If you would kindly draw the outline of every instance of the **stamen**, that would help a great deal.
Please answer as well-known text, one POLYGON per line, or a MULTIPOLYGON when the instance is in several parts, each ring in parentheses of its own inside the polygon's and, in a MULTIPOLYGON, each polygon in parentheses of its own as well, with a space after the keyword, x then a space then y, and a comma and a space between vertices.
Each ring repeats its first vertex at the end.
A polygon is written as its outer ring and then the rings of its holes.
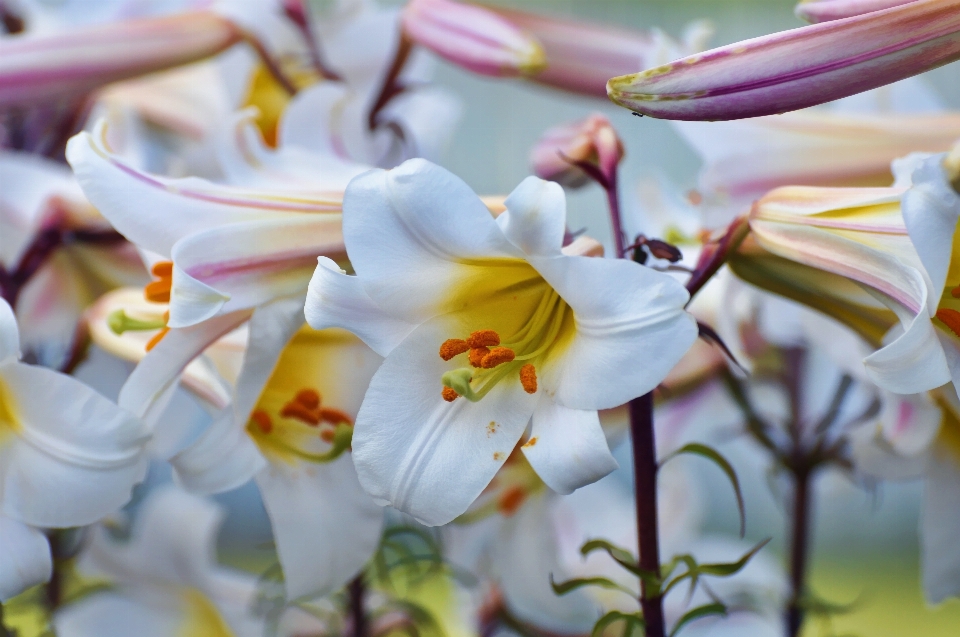
POLYGON ((145 350, 148 352, 152 350, 163 338, 171 329, 167 327, 163 327, 162 329, 149 340, 145 346, 145 350))
POLYGON ((295 397, 295 401, 309 409, 316 409, 320 404, 321 398, 318 392, 312 389, 308 388, 307 389, 303 389, 298 392, 295 397))
POLYGON ((538 385, 535 367, 533 364, 526 364, 521 367, 519 374, 522 387, 529 394, 533 394, 537 392, 538 385))
POLYGON ((472 332, 466 341, 470 348, 490 347, 499 345, 501 341, 498 333, 493 330, 487 329, 472 332))
POLYGON ((448 361, 456 356, 465 352, 470 349, 470 345, 465 341, 461 339, 448 339, 440 346, 439 355, 443 360, 448 361))
POLYGON ((172 279, 173 263, 170 261, 159 261, 152 266, 151 273, 159 280, 153 281, 145 286, 144 291, 144 296, 147 301, 161 303, 169 303, 172 284, 172 279))
POLYGON ((251 414, 251 419, 257 426, 263 434, 267 434, 271 433, 273 426, 272 422, 267 413, 261 410, 256 410, 251 414))
POLYGON ((527 497, 524 489, 519 486, 514 486, 503 493, 500 497, 497 504, 498 511, 505 516, 511 516, 515 514, 527 497))
POLYGON ((325 429, 320 432, 320 437, 324 442, 331 443, 335 440, 335 429, 325 429))
POLYGON ((516 356, 514 351, 505 347, 495 347, 485 356, 483 358, 481 362, 481 367, 485 369, 490 369, 514 360, 516 356))
POLYGON ((442 391, 442 395, 443 399, 447 402, 452 402, 458 398, 459 394, 453 389, 449 387, 444 387, 442 391))
POLYGON ((339 409, 331 408, 323 408, 320 413, 322 421, 333 425, 337 425, 343 423, 352 426, 353 422, 352 418, 347 414, 339 409))
POLYGON ((960 337, 960 312, 952 309, 945 308, 937 310, 937 311, 935 316, 951 330, 956 336, 960 337))
POLYGON ((152 266, 151 271, 152 275, 161 279, 170 278, 172 277, 173 265, 172 261, 158 261, 152 266))
POLYGON ((960 298, 960 286, 956 287, 951 290, 951 295, 955 298, 960 298))
POLYGON ((490 349, 486 347, 478 347, 470 349, 468 357, 471 365, 475 368, 481 368, 483 359, 490 353, 490 349))

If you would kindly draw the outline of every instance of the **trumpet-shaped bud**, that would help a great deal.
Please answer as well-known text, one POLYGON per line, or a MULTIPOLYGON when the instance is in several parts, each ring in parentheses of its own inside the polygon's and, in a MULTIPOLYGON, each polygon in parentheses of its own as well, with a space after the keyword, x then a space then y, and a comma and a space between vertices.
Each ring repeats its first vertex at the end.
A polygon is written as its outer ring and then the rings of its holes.
POLYGON ((532 74, 542 69, 545 63, 544 53, 538 41, 532 36, 486 8, 448 0, 412 0, 403 11, 402 23, 405 34, 414 41, 453 63, 480 74, 492 76, 511 76, 532 74))
POLYGON ((530 152, 530 160, 534 173, 541 178, 557 182, 569 187, 578 187, 584 185, 590 177, 577 164, 586 164, 595 165, 608 180, 625 154, 622 144, 610 122, 603 114, 592 114, 586 118, 547 130, 530 152))
POLYGON ((795 10, 796 16, 811 23, 818 23, 850 17, 906 4, 916 0, 801 0, 795 10))
POLYGON ((81 28, 70 33, 45 36, 18 36, 0 40, 0 107, 16 105, 27 106, 59 97, 80 95, 109 83, 199 60, 215 54, 240 41, 244 35, 234 23, 212 12, 191 12, 172 16, 124 21, 81 28))
POLYGON ((960 59, 960 0, 918 0, 908 4, 840 20, 807 26, 725 46, 642 72, 610 79, 607 86, 609 99, 636 112, 662 118, 684 120, 728 120, 787 112, 827 102, 885 85, 960 59))

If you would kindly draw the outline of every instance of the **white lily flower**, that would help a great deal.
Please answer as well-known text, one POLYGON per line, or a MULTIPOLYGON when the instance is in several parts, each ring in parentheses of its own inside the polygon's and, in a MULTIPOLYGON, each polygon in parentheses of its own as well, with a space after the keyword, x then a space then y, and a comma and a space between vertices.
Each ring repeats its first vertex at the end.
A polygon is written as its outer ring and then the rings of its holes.
POLYGON ((217 637, 259 637, 264 632, 264 620, 253 615, 252 608, 256 595, 256 577, 219 566, 216 561, 217 533, 225 515, 221 507, 210 501, 190 495, 171 487, 165 487, 149 496, 133 523, 129 541, 112 539, 104 526, 95 526, 78 562, 78 569, 83 575, 111 583, 112 589, 87 596, 58 610, 53 621, 57 634, 63 637, 118 637, 130 635, 132 629, 145 637, 172 637, 186 635, 217 637))
POLYGON ((505 200, 506 210, 495 220, 467 185, 445 170, 422 160, 411 160, 390 171, 373 171, 351 181, 345 199, 344 234, 356 278, 345 275, 329 259, 322 259, 311 283, 306 312, 313 327, 340 326, 355 332, 386 359, 372 380, 358 417, 353 451, 362 485, 380 504, 388 503, 430 525, 445 524, 465 511, 501 467, 532 420, 531 438, 522 450, 538 474, 552 489, 566 494, 616 468, 595 410, 617 406, 653 389, 693 343, 698 332, 693 318, 682 310, 689 294, 673 278, 629 261, 569 256, 561 251, 566 216, 564 195, 559 185, 529 177, 505 200))
POLYGON ((171 458, 177 480, 191 491, 214 493, 236 488, 252 478, 256 480, 273 527, 280 562, 284 571, 287 595, 290 599, 327 594, 341 587, 360 570, 378 546, 383 520, 382 510, 361 489, 349 450, 353 424, 365 388, 381 359, 354 336, 342 330, 316 331, 304 325, 301 297, 283 299, 259 309, 251 317, 249 342, 231 406, 221 412, 207 431, 195 443, 171 458))
POLYGON ((23 526, 61 528, 91 524, 121 507, 129 500, 133 486, 144 478, 147 462, 144 447, 147 436, 145 428, 131 415, 75 379, 48 369, 18 362, 19 334, 12 310, 5 301, 0 301, 0 486, 0 525, 3 529, 4 553, 13 549, 15 558, 0 560, 0 591, 4 600, 31 584, 48 577, 50 570, 49 548, 44 555, 37 533, 23 526))

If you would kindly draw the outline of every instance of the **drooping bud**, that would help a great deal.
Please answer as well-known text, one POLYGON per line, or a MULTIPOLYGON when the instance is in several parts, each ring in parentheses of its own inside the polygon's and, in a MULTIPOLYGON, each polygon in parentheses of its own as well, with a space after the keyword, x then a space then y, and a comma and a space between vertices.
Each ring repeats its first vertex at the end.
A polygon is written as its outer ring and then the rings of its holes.
POLYGON ((502 77, 534 74, 545 66, 545 57, 539 42, 531 35, 486 8, 448 0, 412 0, 403 11, 402 24, 405 34, 414 41, 453 63, 479 74, 502 77))
POLYGON ((531 151, 530 160, 534 173, 541 178, 557 182, 567 187, 580 187, 588 181, 588 174, 576 164, 587 164, 595 166, 608 180, 625 154, 623 146, 609 120, 602 114, 592 114, 586 118, 550 129, 544 133, 531 151))

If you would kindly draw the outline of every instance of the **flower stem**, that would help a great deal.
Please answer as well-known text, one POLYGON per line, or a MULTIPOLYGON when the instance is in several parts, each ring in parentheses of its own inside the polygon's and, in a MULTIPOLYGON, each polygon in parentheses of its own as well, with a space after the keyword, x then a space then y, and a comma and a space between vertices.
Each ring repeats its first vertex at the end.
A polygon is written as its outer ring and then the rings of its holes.
POLYGON ((811 472, 803 470, 794 471, 794 483, 793 516, 790 543, 790 573, 791 595, 786 612, 786 628, 788 637, 795 637, 799 635, 804 620, 803 599, 805 594, 810 532, 810 492, 811 472))
MULTIPOLYGON (((660 575, 657 496, 657 464, 653 423, 653 396, 652 391, 629 402, 629 411, 633 452, 639 559, 640 569, 660 575)), ((641 581, 641 594, 639 600, 646 626, 645 637, 664 637, 665 633, 662 598, 659 590, 651 591, 646 582, 641 581)))
POLYGON ((366 613, 364 601, 366 589, 362 572, 350 583, 348 589, 350 612, 353 628, 353 637, 369 637, 370 633, 368 619, 366 613))
POLYGON ((612 230, 613 232, 617 258, 621 258, 625 256, 626 249, 621 217, 620 207, 618 194, 617 175, 617 171, 613 170, 607 177, 606 183, 602 184, 606 192, 611 216, 612 230))

